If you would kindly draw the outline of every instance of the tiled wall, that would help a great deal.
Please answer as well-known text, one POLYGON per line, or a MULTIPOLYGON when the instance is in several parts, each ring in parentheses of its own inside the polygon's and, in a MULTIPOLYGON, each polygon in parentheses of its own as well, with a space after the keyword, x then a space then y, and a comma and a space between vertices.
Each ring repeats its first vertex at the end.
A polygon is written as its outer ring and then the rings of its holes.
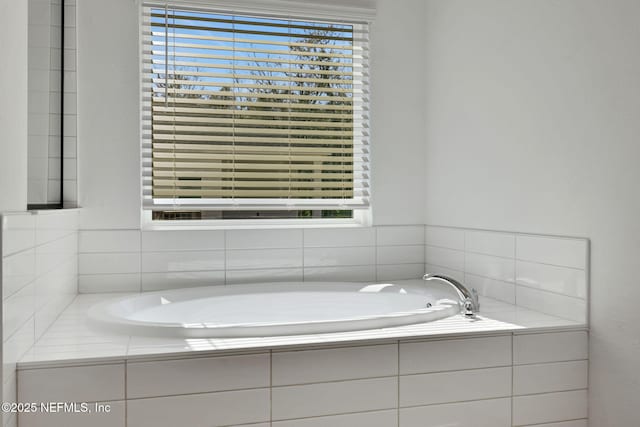
MULTIPOLYGON (((44 211, 37 213, 5 214, 0 216, 2 226, 0 251, 2 259, 3 335, 3 401, 8 402, 15 401, 16 389, 16 380, 15 369, 16 363, 33 345, 35 340, 39 338, 77 294, 77 232, 78 222, 76 209, 67 211, 44 211)), ((12 417, 5 414, 4 424, 15 421, 12 417)))
POLYGON ((194 427, 236 426, 271 427, 430 427, 449 425, 482 427, 542 426, 587 427, 587 333, 582 331, 538 334, 510 334, 451 340, 397 341, 376 345, 264 352, 210 357, 144 360, 82 366, 25 369, 19 371, 19 400, 24 401, 85 401, 110 403, 112 411, 107 415, 49 414, 20 414, 20 427, 48 426, 172 427, 183 425, 194 427))
POLYGON ((367 281, 418 278, 424 273, 424 225, 363 228, 201 231, 142 231, 137 230, 81 231, 79 245, 80 292, 145 291, 181 287, 261 281, 299 281, 328 280, 367 281))
POLYGON ((60 30, 61 20, 61 0, 29 0, 29 72, 28 93, 29 101, 28 172, 28 203, 35 204, 60 203, 60 181, 61 177, 60 164, 60 121, 64 120, 65 136, 63 140, 64 148, 64 204, 69 205, 77 204, 76 161, 76 113, 76 37, 75 0, 66 0, 65 10, 64 47, 62 47, 60 30), (60 77, 62 71, 64 78, 64 94, 60 89, 60 77), (65 112, 61 114, 61 96, 64 96, 65 112), (64 53, 64 71, 60 59, 62 48, 64 53))
POLYGON ((307 281, 322 280, 377 281, 420 278, 426 271, 450 275, 477 289, 480 294, 524 307, 585 323, 587 315, 588 240, 581 239, 415 225, 411 226, 380 226, 368 228, 245 230, 210 231, 141 231, 137 230, 81 231, 79 248, 80 292, 146 291, 170 288, 263 281, 307 281))
POLYGON ((589 248, 587 239, 522 234, 427 226, 425 232, 425 261, 427 271, 450 275, 477 289, 480 294, 508 302, 512 304, 580 322, 587 322, 587 312, 589 248))

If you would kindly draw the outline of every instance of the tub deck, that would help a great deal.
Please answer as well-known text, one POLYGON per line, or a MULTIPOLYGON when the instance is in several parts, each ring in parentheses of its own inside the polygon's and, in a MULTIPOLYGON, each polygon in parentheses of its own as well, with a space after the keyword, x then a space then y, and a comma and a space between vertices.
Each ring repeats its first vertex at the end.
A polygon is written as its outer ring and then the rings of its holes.
POLYGON ((516 332, 547 332, 560 330, 585 329, 585 324, 534 311, 485 297, 480 297, 481 309, 477 318, 472 319, 459 315, 431 322, 390 328, 335 333, 289 336, 246 338, 165 338, 123 335, 106 333, 97 330, 88 325, 86 312, 91 305, 115 297, 128 294, 79 294, 75 299, 18 363, 18 369, 51 366, 64 366, 112 361, 156 359, 160 357, 184 356, 190 353, 213 354, 286 348, 322 346, 336 344, 342 345, 391 342, 402 340, 437 338, 516 332))

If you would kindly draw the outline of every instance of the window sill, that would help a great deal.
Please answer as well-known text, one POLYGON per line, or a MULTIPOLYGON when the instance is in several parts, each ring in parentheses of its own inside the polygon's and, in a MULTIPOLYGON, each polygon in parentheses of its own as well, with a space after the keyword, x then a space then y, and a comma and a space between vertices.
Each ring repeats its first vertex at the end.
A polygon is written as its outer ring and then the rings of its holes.
POLYGON ((193 224, 185 224, 185 221, 155 221, 143 224, 142 231, 175 231, 198 230, 234 230, 257 229, 296 229, 319 228, 357 228, 370 226, 370 224, 354 221, 332 221, 320 222, 309 220, 303 220, 304 224, 291 222, 283 223, 273 223, 273 220, 269 221, 253 221, 239 220, 232 223, 225 221, 193 221, 193 224), (242 221, 242 224, 238 224, 237 221, 242 221))

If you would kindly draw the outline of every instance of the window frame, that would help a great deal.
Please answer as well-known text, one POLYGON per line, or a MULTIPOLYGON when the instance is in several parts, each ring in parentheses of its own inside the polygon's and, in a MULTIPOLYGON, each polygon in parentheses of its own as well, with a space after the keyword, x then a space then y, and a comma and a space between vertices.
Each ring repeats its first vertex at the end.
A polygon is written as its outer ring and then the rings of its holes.
MULTIPOLYGON (((145 40, 143 35, 144 27, 144 10, 148 7, 164 7, 191 8, 208 12, 235 15, 246 15, 260 17, 272 17, 276 19, 292 19, 366 25, 368 35, 373 21, 372 16, 344 15, 347 17, 340 17, 335 8, 327 8, 326 13, 317 13, 322 10, 314 6, 313 13, 304 11, 299 13, 269 12, 244 8, 229 8, 221 7, 220 2, 186 3, 179 0, 173 2, 147 2, 143 1, 139 3, 139 44, 140 112, 140 169, 141 189, 140 199, 142 229, 150 230, 203 229, 283 228, 361 227, 371 226, 373 209, 371 184, 372 178, 371 168, 370 135, 366 137, 368 149, 366 165, 368 177, 366 187, 368 194, 365 198, 367 206, 363 208, 353 208, 345 205, 346 210, 352 210, 352 218, 303 218, 257 219, 158 220, 152 218, 153 210, 144 206, 146 197, 144 191, 145 168, 143 150, 143 145, 145 141, 143 119, 147 93, 144 84, 145 80, 144 59, 145 40)), ((366 58, 363 63, 369 69, 370 58, 366 58)), ((368 100, 363 108, 369 110, 368 100)), ((319 209, 325 208, 322 204, 318 204, 319 209)), ((166 210, 170 211, 172 207, 168 205, 166 210)), ((362 121, 362 117, 357 117, 357 121, 362 121)), ((327 205, 326 209, 336 209, 327 205)), ((248 206, 246 210, 255 210, 248 206)), ((363 122, 369 124, 368 118, 363 122)), ((357 101, 363 101, 360 96, 357 101)), ((302 208, 293 210, 306 210, 302 208)))

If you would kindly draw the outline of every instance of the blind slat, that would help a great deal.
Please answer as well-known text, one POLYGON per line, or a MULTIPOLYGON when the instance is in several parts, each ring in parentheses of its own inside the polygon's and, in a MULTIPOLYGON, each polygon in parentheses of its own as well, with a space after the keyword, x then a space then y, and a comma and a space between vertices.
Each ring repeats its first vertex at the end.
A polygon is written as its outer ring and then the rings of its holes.
MULTIPOLYGON (((231 81, 243 81, 247 80, 252 81, 259 81, 265 79, 258 76, 253 76, 249 74, 244 74, 234 73, 233 69, 226 73, 206 72, 196 70, 188 71, 177 69, 173 69, 170 74, 173 76, 185 76, 198 78, 227 79, 231 81)), ((284 81, 294 83, 311 83, 328 84, 332 83, 336 84, 340 83, 336 79, 326 78, 320 78, 279 75, 271 75, 267 80, 278 81, 284 81)), ((145 71, 149 74, 164 75, 167 71, 163 68, 150 68, 145 71)), ((345 81, 341 84, 353 84, 357 81, 345 81)))
MULTIPOLYGON (((274 120, 283 118, 275 114, 278 112, 269 111, 226 109, 220 109, 201 107, 196 108, 192 107, 165 107, 159 104, 153 108, 155 112, 159 113, 176 114, 175 117, 180 117, 176 113, 186 113, 190 115, 185 117, 194 117, 195 114, 202 115, 213 115, 268 116, 274 120)), ((328 119, 333 119, 332 122, 334 121, 342 123, 345 119, 353 119, 353 114, 334 113, 304 112, 288 111, 286 117, 297 118, 328 119)))
MULTIPOLYGON (((221 23, 235 25, 258 26, 263 26, 264 22, 254 20, 242 19, 242 17, 229 17, 229 18, 209 16, 203 17, 192 14, 181 14, 180 12, 168 11, 164 13, 152 13, 147 16, 163 19, 168 18, 170 21, 175 19, 184 20, 200 21, 208 23, 221 23)), ((316 30, 334 30, 347 33, 351 33, 354 31, 351 27, 340 24, 327 24, 315 23, 312 25, 298 24, 290 22, 284 23, 275 20, 269 23, 269 26, 275 28, 301 29, 316 30)))
MULTIPOLYGON (((294 82, 287 82, 288 84, 273 85, 267 84, 246 83, 238 82, 233 82, 232 88, 237 89, 251 89, 274 90, 291 92, 292 91, 298 91, 305 88, 303 86, 290 84, 294 82)), ((173 79, 154 78, 152 83, 157 84, 178 85, 184 83, 184 81, 173 79)), ((194 86, 205 87, 221 87, 226 85, 224 83, 217 81, 199 81, 194 86)), ((352 88, 345 88, 331 87, 331 92, 336 93, 351 93, 355 90, 352 88)))
MULTIPOLYGON (((353 59, 353 55, 349 54, 330 52, 312 52, 290 51, 282 49, 263 49, 254 47, 253 44, 246 46, 224 46, 219 44, 213 45, 209 45, 202 43, 185 43, 172 41, 171 46, 173 48, 185 48, 203 50, 211 50, 259 54, 272 54, 282 56, 308 56, 332 58, 338 58, 353 59)), ((151 41, 150 46, 160 46, 164 48, 166 43, 163 41, 151 41)))
MULTIPOLYGON (((307 121, 294 121, 288 120, 289 116, 285 114, 281 117, 273 116, 271 120, 265 120, 241 118, 216 118, 216 124, 234 124, 236 128, 246 126, 276 126, 280 128, 284 128, 311 127, 316 129, 335 128, 344 128, 353 129, 355 125, 351 122, 343 122, 335 121, 329 122, 307 121)), ((192 116, 166 115, 157 114, 153 116, 153 123, 176 123, 211 123, 210 117, 192 116)))

